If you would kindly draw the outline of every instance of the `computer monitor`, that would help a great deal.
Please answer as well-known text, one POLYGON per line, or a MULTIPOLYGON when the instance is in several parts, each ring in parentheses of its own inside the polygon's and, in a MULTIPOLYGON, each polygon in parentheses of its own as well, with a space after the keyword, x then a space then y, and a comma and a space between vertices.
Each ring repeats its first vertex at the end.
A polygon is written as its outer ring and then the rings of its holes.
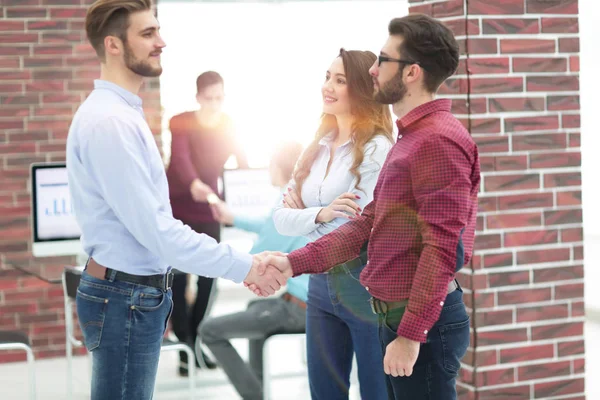
POLYGON ((32 235, 32 252, 34 256, 39 257, 74 255, 79 255, 84 252, 80 242, 81 232, 74 215, 69 190, 66 163, 37 163, 31 165, 32 235))
POLYGON ((279 189, 273 186, 271 182, 271 177, 268 168, 251 168, 247 169, 241 169, 225 170, 223 174, 223 193, 225 201, 233 213, 253 217, 258 217, 268 215, 275 205, 275 201, 280 193, 279 189))

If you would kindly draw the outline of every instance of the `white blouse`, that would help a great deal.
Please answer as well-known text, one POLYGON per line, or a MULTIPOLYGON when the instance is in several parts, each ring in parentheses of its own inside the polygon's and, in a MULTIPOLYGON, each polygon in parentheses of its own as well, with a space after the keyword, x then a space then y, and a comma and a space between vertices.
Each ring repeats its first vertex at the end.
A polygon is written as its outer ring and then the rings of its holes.
MULTIPOLYGON (((316 223, 315 220, 318 213, 336 199, 341 193, 349 192, 357 194, 361 198, 354 201, 363 209, 373 198, 373 193, 380 171, 393 144, 384 135, 377 135, 365 145, 365 157, 358 170, 361 176, 360 189, 355 188, 357 181, 350 171, 353 161, 351 140, 336 148, 328 174, 325 176, 330 158, 332 135, 324 137, 319 143, 320 150, 302 187, 301 197, 306 209, 286 209, 282 203, 275 208, 273 216, 276 229, 280 234, 288 236, 306 236, 309 240, 313 241, 330 232, 350 220, 346 218, 337 218, 327 223, 316 223)), ((288 186, 295 189, 297 185, 292 178, 288 186)))

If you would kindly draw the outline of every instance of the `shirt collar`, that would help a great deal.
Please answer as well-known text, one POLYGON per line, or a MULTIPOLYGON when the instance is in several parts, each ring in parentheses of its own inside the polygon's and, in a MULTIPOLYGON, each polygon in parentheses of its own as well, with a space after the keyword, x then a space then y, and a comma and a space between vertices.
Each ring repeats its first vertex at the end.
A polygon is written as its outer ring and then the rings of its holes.
MULTIPOLYGON (((319 144, 323 146, 325 146, 329 148, 331 143, 334 138, 334 134, 333 132, 326 135, 322 138, 320 139, 319 144)), ((341 148, 351 143, 351 138, 344 143, 339 146, 339 148, 341 148)))
POLYGON ((405 134, 402 131, 412 124, 432 113, 440 111, 445 111, 450 112, 452 100, 448 99, 436 99, 423 104, 417 107, 412 110, 402 118, 397 120, 397 126, 400 133, 405 134))
POLYGON ((116 84, 105 80, 96 79, 94 82, 94 89, 104 89, 109 90, 114 92, 124 99, 129 105, 135 108, 138 108, 142 106, 142 99, 138 96, 116 84))

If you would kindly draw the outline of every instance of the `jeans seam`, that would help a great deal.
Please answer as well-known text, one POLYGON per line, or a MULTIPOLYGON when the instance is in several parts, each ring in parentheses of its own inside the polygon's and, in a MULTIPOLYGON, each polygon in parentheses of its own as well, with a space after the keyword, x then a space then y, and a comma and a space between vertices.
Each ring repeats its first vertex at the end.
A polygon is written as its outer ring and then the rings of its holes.
POLYGON ((122 399, 126 400, 125 394, 126 395, 125 391, 128 386, 127 378, 128 374, 129 363, 130 351, 130 344, 132 325, 133 314, 135 310, 131 309, 134 301, 132 293, 132 297, 130 297, 130 300, 128 316, 126 332, 127 335, 125 347, 125 352, 124 375, 124 384, 122 388, 122 399))
POLYGON ((114 287, 107 285, 99 284, 85 280, 86 279, 81 279, 80 284, 84 284, 83 285, 92 287, 100 290, 104 290, 121 294, 129 296, 131 296, 133 292, 133 289, 129 289, 127 290, 114 287))

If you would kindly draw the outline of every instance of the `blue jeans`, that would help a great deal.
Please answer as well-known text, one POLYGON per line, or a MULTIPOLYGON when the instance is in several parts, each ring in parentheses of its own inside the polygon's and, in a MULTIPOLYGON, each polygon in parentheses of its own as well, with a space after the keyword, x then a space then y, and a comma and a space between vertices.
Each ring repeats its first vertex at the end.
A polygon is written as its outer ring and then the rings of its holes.
MULTIPOLYGON (((460 361, 466 353, 470 341, 469 319, 463 300, 463 291, 458 289, 448 295, 444 304, 440 317, 428 334, 426 343, 421 344, 419 355, 410 377, 394 377, 390 375, 385 375, 390 399, 399 400, 457 400, 456 380, 460 366, 460 361)), ((388 344, 397 338, 396 332, 405 308, 400 308, 379 315, 381 345, 384 352, 388 344)))
POLYGON ((371 400, 387 400, 387 392, 383 368, 383 358, 378 339, 377 317, 370 309, 369 294, 359 282, 358 278, 363 267, 352 270, 334 274, 322 274, 312 275, 309 282, 306 329, 307 333, 307 359, 311 396, 313 400, 347 400, 349 395, 350 377, 353 354, 356 354, 361 398, 371 400))
POLYGON ((165 291, 152 287, 120 281, 102 280, 91 276, 84 271, 82 275, 76 298, 78 316, 86 347, 91 352, 93 360, 91 390, 91 400, 152 400, 163 334, 172 308, 171 290, 165 291))

